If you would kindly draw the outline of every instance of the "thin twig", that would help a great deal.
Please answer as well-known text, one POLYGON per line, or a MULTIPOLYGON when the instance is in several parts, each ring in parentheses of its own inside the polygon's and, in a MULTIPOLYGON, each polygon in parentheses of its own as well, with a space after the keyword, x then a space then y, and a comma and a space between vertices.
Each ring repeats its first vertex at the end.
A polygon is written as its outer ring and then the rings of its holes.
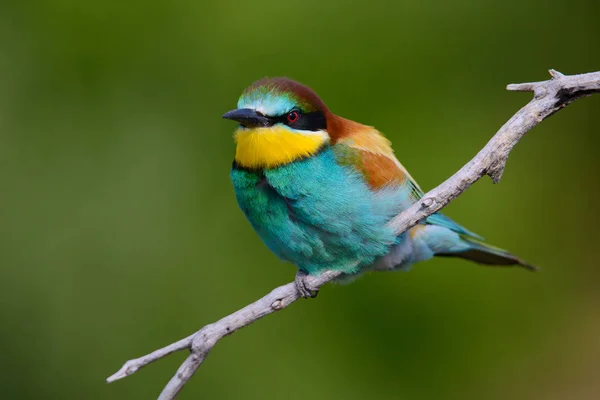
MULTIPOLYGON (((484 175, 489 175, 496 184, 500 180, 510 152, 519 140, 537 124, 578 98, 600 92, 600 72, 568 76, 554 70, 550 70, 551 80, 539 82, 507 85, 508 90, 534 92, 534 99, 521 109, 506 123, 477 155, 457 172, 439 186, 425 194, 421 200, 391 220, 389 224, 399 235, 449 203, 484 175)), ((109 383, 133 374, 142 367, 176 351, 188 349, 190 354, 160 394, 159 400, 173 400, 206 357, 215 344, 222 338, 246 326, 267 315, 285 308, 300 298, 294 283, 289 283, 275 289, 262 298, 231 314, 214 323, 205 326, 196 333, 142 357, 127 361, 120 370, 107 379, 109 383)), ((328 271, 318 276, 307 276, 307 287, 317 291, 321 286, 339 276, 340 272, 328 271)))

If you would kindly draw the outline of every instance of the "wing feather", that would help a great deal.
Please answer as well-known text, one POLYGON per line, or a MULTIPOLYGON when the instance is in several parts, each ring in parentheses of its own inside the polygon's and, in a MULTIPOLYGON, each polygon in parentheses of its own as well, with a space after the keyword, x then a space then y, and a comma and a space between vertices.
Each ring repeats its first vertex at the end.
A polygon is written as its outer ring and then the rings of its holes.
POLYGON ((353 166, 364 175, 370 187, 375 190, 392 185, 404 185, 410 192, 412 200, 416 201, 422 197, 423 192, 411 175, 395 156, 389 140, 374 128, 352 122, 352 130, 346 129, 344 136, 332 137, 333 148, 340 163, 353 166))
MULTIPOLYGON (((343 119, 342 123, 343 129, 338 128, 338 134, 332 135, 332 147, 339 163, 345 165, 352 166, 358 171, 362 173, 366 181, 373 190, 391 186, 398 186, 407 191, 413 204, 423 197, 423 191, 405 168, 395 156, 389 140, 374 128, 343 119)), ((441 213, 435 213, 425 220, 425 224, 442 226, 463 235, 483 241, 482 237, 458 224, 441 213)))

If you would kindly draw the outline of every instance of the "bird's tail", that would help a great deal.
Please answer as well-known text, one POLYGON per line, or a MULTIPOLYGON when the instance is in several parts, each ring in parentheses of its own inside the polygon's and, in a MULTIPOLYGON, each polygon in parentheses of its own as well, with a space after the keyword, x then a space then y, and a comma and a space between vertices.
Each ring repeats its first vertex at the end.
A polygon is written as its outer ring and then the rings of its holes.
POLYGON ((539 268, 523 260, 503 249, 491 245, 466 235, 460 235, 463 242, 467 245, 467 250, 449 253, 435 253, 436 256, 458 257, 482 264, 493 266, 519 266, 532 271, 538 270, 539 268))

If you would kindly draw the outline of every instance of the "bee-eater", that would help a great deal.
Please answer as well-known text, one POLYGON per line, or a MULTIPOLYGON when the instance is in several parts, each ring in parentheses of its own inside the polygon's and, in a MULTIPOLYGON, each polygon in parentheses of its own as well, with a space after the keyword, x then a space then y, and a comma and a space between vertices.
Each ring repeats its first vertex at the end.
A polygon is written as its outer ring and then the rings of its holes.
POLYGON ((502 249, 484 243, 482 238, 439 212, 434 214, 404 233, 397 235, 386 225, 390 219, 420 199, 424 193, 393 153, 390 141, 374 128, 334 115, 312 89, 289 78, 263 78, 244 90, 237 104, 237 108, 222 116, 240 123, 234 135, 236 147, 231 177, 239 206, 255 230, 272 252, 297 266, 296 284, 303 297, 314 296, 307 288, 304 279, 307 274, 318 274, 325 270, 342 271, 347 277, 369 270, 389 270, 406 269, 414 263, 438 256, 459 257, 482 264, 498 266, 518 265, 534 271, 534 266, 502 249))

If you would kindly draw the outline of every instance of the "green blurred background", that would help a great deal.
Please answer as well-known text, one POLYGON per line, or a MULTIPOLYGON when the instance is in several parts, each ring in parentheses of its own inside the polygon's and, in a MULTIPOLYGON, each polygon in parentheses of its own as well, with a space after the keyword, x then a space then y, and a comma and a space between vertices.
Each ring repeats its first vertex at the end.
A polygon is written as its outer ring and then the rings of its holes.
MULTIPOLYGON (((530 95, 504 91, 505 84, 546 79, 548 67, 570 74, 600 70, 599 1, 376 1, 192 1, 8 0, 0 4, 0 344, 2 397, 8 399, 155 399, 186 354, 175 354, 114 385, 103 381, 127 360, 172 342, 233 311, 293 278, 296 269, 270 254, 238 210, 228 176, 234 148, 231 137, 234 124, 219 117, 234 106, 242 89, 261 76, 287 75, 312 86, 337 114, 376 126, 391 138, 398 156, 425 189, 433 188, 473 156, 530 95)), ((303 301, 220 342, 181 394, 181 399, 597 399, 600 395, 600 344, 598 240, 600 96, 580 100, 534 129, 513 151, 500 186, 485 178, 448 207, 446 213, 493 242, 544 268, 540 273, 482 268, 464 261, 444 259, 423 263, 408 273, 373 274, 347 286, 327 286, 316 301, 303 301)))

